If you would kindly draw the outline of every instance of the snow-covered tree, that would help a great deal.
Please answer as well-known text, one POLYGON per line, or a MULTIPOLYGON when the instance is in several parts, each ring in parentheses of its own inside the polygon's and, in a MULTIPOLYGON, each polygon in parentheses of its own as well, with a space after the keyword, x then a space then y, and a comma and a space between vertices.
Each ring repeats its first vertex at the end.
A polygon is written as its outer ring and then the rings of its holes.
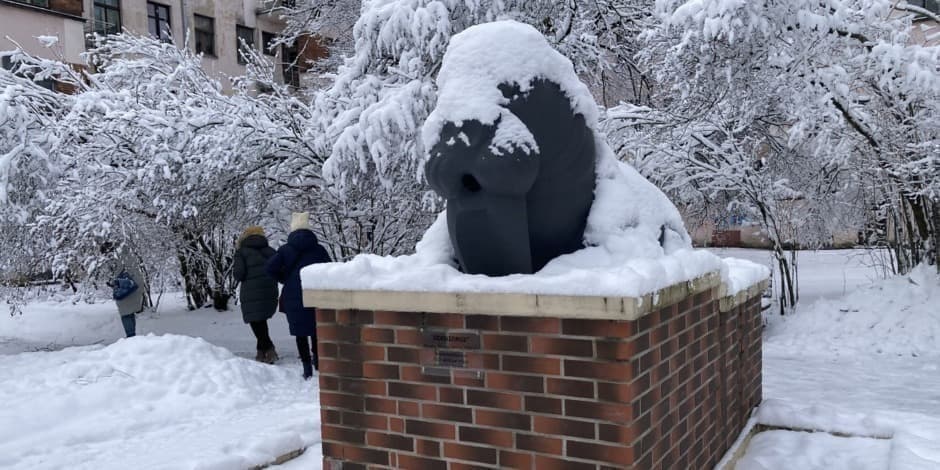
POLYGON ((337 24, 352 24, 349 20, 357 17, 354 27, 335 37, 334 61, 343 51, 352 50, 330 78, 330 86, 314 92, 309 103, 298 99, 296 116, 302 116, 303 149, 278 163, 280 175, 293 175, 278 181, 283 190, 296 192, 295 200, 303 200, 320 207, 317 230, 331 242, 334 256, 343 259, 361 252, 392 254, 410 251, 431 220, 437 202, 420 178, 423 153, 417 133, 436 100, 435 76, 451 36, 471 25, 501 18, 511 18, 534 25, 548 37, 551 43, 569 56, 584 76, 596 79, 624 49, 618 43, 630 28, 638 28, 632 19, 644 15, 637 12, 636 1, 608 0, 597 2, 504 1, 500 2, 405 0, 364 1, 360 2, 325 0, 301 0, 283 13, 288 23, 284 43, 326 30, 335 30, 337 24))
POLYGON ((328 53, 327 57, 323 57, 311 64, 299 64, 308 69, 311 75, 328 74, 334 72, 342 63, 344 58, 352 52, 354 44, 353 37, 353 26, 358 19, 361 7, 361 0, 300 0, 281 5, 275 13, 286 23, 273 45, 276 47, 282 45, 296 47, 299 57, 307 57, 311 55, 306 49, 311 47, 324 48, 328 53))
POLYGON ((0 110, 0 115, 28 127, 17 135, 33 147, 15 146, 6 152, 10 161, 29 166, 28 171, 7 172, 13 177, 9 201, 0 210, 5 217, 19 217, 19 230, 36 245, 39 264, 60 277, 72 274, 92 279, 110 275, 99 271, 106 260, 99 247, 106 242, 133 247, 133 252, 155 265, 170 252, 176 254, 192 308, 201 307, 211 300, 222 307, 233 290, 226 260, 238 231, 263 209, 251 205, 265 200, 244 177, 266 154, 279 129, 252 108, 256 102, 243 95, 223 96, 220 85, 202 70, 199 57, 174 45, 129 35, 117 35, 101 42, 87 57, 98 72, 78 77, 67 67, 19 54, 20 69, 68 83, 77 90, 75 95, 47 94, 38 86, 20 79, 18 85, 4 88, 11 98, 19 95, 16 108, 0 110), (25 108, 23 96, 46 98, 53 106, 25 108), (30 176, 42 179, 42 190, 29 190, 30 176), (41 122, 41 137, 29 133, 28 124, 41 122), (27 122, 17 110, 26 109, 27 122))
POLYGON ((54 149, 60 140, 53 130, 66 111, 69 99, 39 85, 35 82, 49 77, 37 71, 38 67, 29 57, 13 51, 0 54, 14 65, 11 70, 0 69, 0 209, 0 250, 11 255, 0 257, 0 282, 25 280, 41 275, 48 270, 49 265, 38 261, 43 257, 44 249, 25 227, 36 221, 35 201, 50 190, 58 176, 56 168, 52 165, 54 149))
POLYGON ((346 187, 371 174, 388 190, 409 180, 405 177, 421 170, 413 165, 422 159, 424 151, 416 137, 419 128, 434 105, 436 94, 434 79, 450 37, 471 25, 503 18, 508 18, 533 25, 546 35, 552 45, 572 60, 578 72, 593 79, 599 70, 608 65, 608 51, 617 52, 617 48, 603 49, 604 45, 613 46, 632 24, 629 20, 635 2, 607 0, 602 2, 506 1, 497 2, 406 0, 375 0, 363 2, 361 14, 353 30, 355 51, 338 70, 332 85, 316 95, 314 106, 313 142, 322 154, 328 156, 323 174, 346 187))
POLYGON ((934 185, 940 175, 935 164, 940 82, 938 48, 910 43, 911 16, 900 6, 886 0, 803 0, 746 2, 723 0, 659 0, 655 8, 660 24, 643 35, 646 45, 639 58, 656 85, 651 107, 623 106, 608 113, 608 128, 646 173, 689 199, 726 199, 753 211, 770 237, 784 281, 780 287, 782 306, 792 305, 797 300, 792 261, 785 253, 784 246, 815 241, 804 236, 825 237, 834 213, 858 213, 858 208, 842 209, 833 205, 851 203, 862 188, 876 188, 881 203, 888 207, 908 243, 902 270, 923 258, 925 245, 933 240, 932 231, 917 222, 927 220, 925 209, 936 208, 934 185), (796 227, 796 233, 788 234, 785 225, 796 227))
POLYGON ((237 80, 233 95, 221 94, 221 86, 203 71, 199 57, 172 44, 130 35, 115 35, 102 42, 86 56, 93 69, 82 76, 54 61, 45 61, 17 52, 25 67, 58 80, 69 80, 77 94, 54 94, 25 79, 4 72, 3 79, 16 86, 5 87, 0 117, 10 120, 10 138, 4 138, 4 193, 11 196, 0 207, 4 245, 17 246, 24 240, 34 241, 36 259, 23 258, 21 249, 8 249, 2 261, 10 271, 27 272, 24 267, 39 266, 60 278, 101 279, 110 275, 101 271, 108 257, 99 250, 104 241, 129 246, 156 276, 165 275, 167 254, 171 253, 193 309, 211 302, 221 307, 234 290, 228 260, 239 232, 249 224, 267 225, 276 240, 286 232, 286 220, 291 210, 310 210, 314 216, 314 228, 338 260, 363 252, 396 253, 412 248, 426 223, 414 214, 425 215, 419 189, 395 195, 369 182, 341 194, 320 176, 324 159, 311 144, 309 130, 313 112, 309 101, 273 81, 273 66, 258 54, 250 57, 249 76, 237 80), (259 82, 268 93, 256 95, 259 82))
MULTIPOLYGON (((674 194, 688 208, 717 207, 752 213, 769 235, 785 281, 780 287, 784 307, 796 301, 794 254, 786 248, 824 245, 836 226, 859 224, 872 207, 890 221, 901 271, 934 253, 940 220, 938 181, 938 49, 912 43, 908 34, 916 7, 886 0, 807 0, 746 2, 727 0, 478 1, 474 0, 301 0, 280 12, 289 24, 281 43, 296 44, 330 28, 331 61, 314 70, 315 74, 336 65, 323 89, 294 90, 274 82, 273 66, 263 54, 245 51, 249 70, 228 96, 186 48, 130 35, 117 35, 99 43, 87 56, 91 70, 81 74, 59 62, 35 59, 18 52, 19 75, 0 70, 0 134, 0 244, 30 246, 36 265, 60 275, 95 278, 104 260, 98 247, 105 241, 131 245, 158 278, 166 269, 169 252, 195 308, 233 292, 226 259, 241 228, 252 223, 266 224, 275 239, 283 238, 289 211, 310 210, 314 229, 337 260, 361 253, 396 254, 411 250, 439 207, 422 180, 425 151, 418 132, 437 101, 436 77, 450 36, 475 24, 505 18, 533 25, 571 62, 602 103, 631 102, 607 110, 603 123, 618 153, 674 194), (54 78, 77 90, 75 95, 52 94, 28 78, 54 78)), ((22 258, 3 257, 0 268, 19 271, 22 258)))

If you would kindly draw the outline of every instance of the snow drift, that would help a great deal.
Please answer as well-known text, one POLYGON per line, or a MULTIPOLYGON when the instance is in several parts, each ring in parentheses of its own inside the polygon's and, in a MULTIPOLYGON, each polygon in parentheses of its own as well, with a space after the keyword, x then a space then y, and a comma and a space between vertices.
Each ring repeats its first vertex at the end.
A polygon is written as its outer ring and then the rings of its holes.
POLYGON ((940 279, 934 266, 921 265, 908 274, 878 282, 838 299, 822 299, 812 304, 798 308, 794 314, 783 317, 771 316, 766 336, 768 351, 832 352, 846 354, 934 355, 940 350, 940 279))
POLYGON ((27 353, 0 356, 0 448, 0 468, 58 469, 153 468, 179 469, 192 468, 213 469, 248 468, 271 462, 277 456, 318 442, 317 390, 294 370, 265 365, 236 356, 201 339, 175 335, 155 336, 149 335, 120 340, 108 346, 71 347, 60 351, 27 353))

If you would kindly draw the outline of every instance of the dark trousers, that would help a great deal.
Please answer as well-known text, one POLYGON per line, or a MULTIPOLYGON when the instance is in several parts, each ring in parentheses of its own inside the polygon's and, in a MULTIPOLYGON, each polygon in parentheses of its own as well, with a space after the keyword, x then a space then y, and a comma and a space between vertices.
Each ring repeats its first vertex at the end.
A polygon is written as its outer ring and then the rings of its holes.
POLYGON ((259 351, 265 351, 274 347, 273 342, 270 337, 269 332, 268 325, 266 320, 249 322, 252 331, 257 340, 256 345, 256 349, 259 351))
POLYGON ((313 337, 301 336, 295 337, 298 351, 302 362, 305 366, 312 363, 314 369, 319 370, 319 364, 317 350, 317 337, 315 333, 313 337), (312 338, 312 345, 308 340, 308 338, 312 338))
POLYGON ((130 338, 135 336, 136 324, 136 314, 130 314, 121 316, 122 325, 125 331, 126 337, 130 338))

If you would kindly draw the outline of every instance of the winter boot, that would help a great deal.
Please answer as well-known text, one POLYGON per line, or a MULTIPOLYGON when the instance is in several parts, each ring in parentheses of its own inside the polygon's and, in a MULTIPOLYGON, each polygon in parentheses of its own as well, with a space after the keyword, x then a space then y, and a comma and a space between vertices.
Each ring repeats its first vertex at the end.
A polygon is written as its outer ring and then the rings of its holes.
POLYGON ((313 374, 313 370, 311 362, 304 361, 303 364, 303 377, 305 380, 309 380, 312 376, 313 374))
POLYGON ((275 348, 273 346, 265 351, 264 350, 263 357, 263 362, 270 364, 274 364, 279 358, 275 348))

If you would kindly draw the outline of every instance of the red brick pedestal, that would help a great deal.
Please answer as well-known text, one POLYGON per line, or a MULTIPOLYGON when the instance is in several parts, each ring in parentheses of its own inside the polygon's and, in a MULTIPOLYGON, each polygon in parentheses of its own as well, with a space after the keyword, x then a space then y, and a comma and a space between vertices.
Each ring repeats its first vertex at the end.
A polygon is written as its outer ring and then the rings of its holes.
POLYGON ((363 307, 384 303, 400 305, 409 297, 403 293, 306 292, 306 304, 318 305, 321 420, 325 469, 374 468, 452 469, 465 468, 554 468, 711 469, 734 442, 761 396, 761 352, 759 288, 735 297, 719 298, 720 286, 714 276, 703 282, 691 283, 641 299, 588 299, 488 294, 475 298, 457 294, 452 312, 428 311, 447 304, 445 294, 413 294, 418 312, 363 307), (535 306, 533 316, 524 316, 525 305, 535 306), (342 304, 356 308, 335 309, 342 304))

